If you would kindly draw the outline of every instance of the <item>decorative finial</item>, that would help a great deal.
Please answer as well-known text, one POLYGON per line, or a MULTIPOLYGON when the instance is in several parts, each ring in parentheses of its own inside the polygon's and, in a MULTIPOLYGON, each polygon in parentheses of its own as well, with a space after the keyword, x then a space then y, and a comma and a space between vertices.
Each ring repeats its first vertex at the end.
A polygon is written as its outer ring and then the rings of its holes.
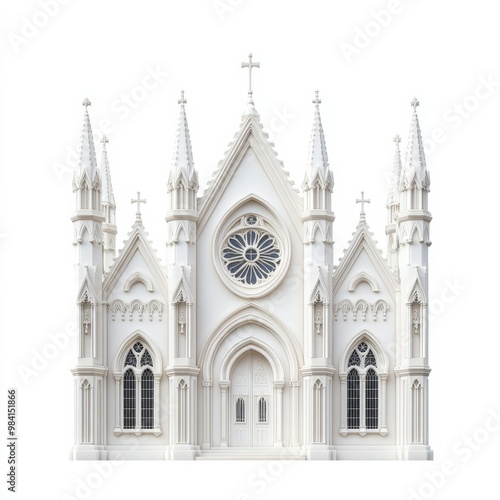
POLYGON ((100 143, 104 145, 108 143, 109 143, 109 141, 107 137, 108 136, 103 135, 100 142, 102 142, 100 143))
POLYGON ((366 203, 370 203, 372 201, 369 199, 365 199, 364 196, 364 191, 362 191, 361 194, 361 199, 356 199, 356 204, 359 203, 361 203, 360 222, 366 222, 364 207, 365 202, 366 203))
POLYGON ((396 144, 397 147, 399 147, 399 143, 401 142, 401 139, 399 135, 397 133, 393 140, 396 144))
POLYGON ((131 199, 131 203, 137 203, 137 208, 135 224, 141 224, 142 222, 140 209, 140 205, 141 203, 145 203, 148 201, 145 199, 141 199, 140 194, 140 192, 137 192, 137 199, 131 199))
POLYGON ((249 62, 242 62, 241 65, 242 68, 249 68, 249 86, 248 95, 250 96, 253 94, 252 89, 251 83, 252 69, 255 68, 260 68, 260 62, 252 62, 252 53, 249 53, 248 58, 249 58, 249 62))
POLYGON ((414 108, 414 112, 416 112, 416 108, 419 106, 419 102, 415 96, 411 102, 411 106, 414 108))
POLYGON ((82 102, 82 106, 84 106, 87 112, 88 105, 89 106, 91 106, 91 101, 87 98, 85 98, 82 102))
POLYGON ((319 103, 320 105, 322 101, 319 98, 319 90, 315 90, 315 99, 313 99, 312 103, 316 105, 316 107, 319 107, 319 103))
POLYGON ((181 90, 181 96, 179 100, 178 99, 178 104, 179 104, 183 105, 187 103, 187 101, 184 96, 184 90, 181 90))

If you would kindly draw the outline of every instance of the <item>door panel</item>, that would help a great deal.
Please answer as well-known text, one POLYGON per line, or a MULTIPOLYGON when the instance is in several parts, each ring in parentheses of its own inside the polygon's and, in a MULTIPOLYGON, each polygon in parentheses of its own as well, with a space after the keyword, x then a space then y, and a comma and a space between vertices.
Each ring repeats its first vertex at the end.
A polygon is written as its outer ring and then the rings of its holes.
POLYGON ((230 445, 235 447, 262 446, 272 446, 271 394, 272 382, 272 373, 268 361, 261 355, 254 351, 249 351, 236 362, 233 368, 231 378, 231 409, 230 413, 231 437, 230 445))

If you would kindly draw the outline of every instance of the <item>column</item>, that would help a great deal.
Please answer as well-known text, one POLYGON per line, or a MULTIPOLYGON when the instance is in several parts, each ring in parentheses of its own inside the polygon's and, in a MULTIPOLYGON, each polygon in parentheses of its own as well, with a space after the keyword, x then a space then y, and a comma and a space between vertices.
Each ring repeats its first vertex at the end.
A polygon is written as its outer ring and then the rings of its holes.
POLYGON ((283 391, 284 381, 274 381, 274 385, 276 397, 276 437, 274 445, 276 447, 282 447, 283 443, 282 431, 283 417, 282 403, 283 401, 283 391))
POLYGON ((203 392, 204 416, 203 429, 204 433, 203 438, 202 449, 208 449, 211 447, 212 405, 212 393, 213 381, 207 380, 202 381, 203 392))
POLYGON ((230 381, 219 381, 219 386, 221 390, 221 440, 220 447, 228 447, 228 392, 230 381))

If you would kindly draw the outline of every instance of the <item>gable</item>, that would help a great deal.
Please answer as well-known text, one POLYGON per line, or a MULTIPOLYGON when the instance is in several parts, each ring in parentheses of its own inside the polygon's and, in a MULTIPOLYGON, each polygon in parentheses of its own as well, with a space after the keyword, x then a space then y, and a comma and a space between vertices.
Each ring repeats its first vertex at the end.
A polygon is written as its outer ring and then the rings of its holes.
POLYGON ((232 206, 240 199, 250 194, 256 195, 269 202, 278 201, 293 222, 299 234, 302 230, 301 225, 302 199, 290 181, 281 161, 276 158, 277 154, 269 142, 256 115, 248 115, 244 119, 240 128, 209 184, 207 190, 199 201, 200 216, 198 223, 198 229, 200 234, 217 206, 222 202, 226 206, 232 206), (230 190, 231 194, 229 201, 224 195, 230 190))
POLYGON ((124 293, 140 291, 141 295, 158 294, 167 300, 167 293, 166 276, 154 251, 146 238, 146 234, 141 226, 136 226, 112 266, 103 283, 103 291, 104 299, 107 300, 110 296, 124 293))

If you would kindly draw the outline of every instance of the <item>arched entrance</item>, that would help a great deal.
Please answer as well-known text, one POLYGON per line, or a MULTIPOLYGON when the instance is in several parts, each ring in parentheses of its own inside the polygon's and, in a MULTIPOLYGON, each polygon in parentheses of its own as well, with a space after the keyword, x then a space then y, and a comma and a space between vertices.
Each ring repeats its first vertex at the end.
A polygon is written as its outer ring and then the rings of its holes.
POLYGON ((273 446, 273 424, 272 420, 273 410, 273 377, 270 364, 264 356, 253 350, 249 350, 240 356, 233 365, 231 372, 230 399, 230 446, 238 447, 261 446, 273 446))

